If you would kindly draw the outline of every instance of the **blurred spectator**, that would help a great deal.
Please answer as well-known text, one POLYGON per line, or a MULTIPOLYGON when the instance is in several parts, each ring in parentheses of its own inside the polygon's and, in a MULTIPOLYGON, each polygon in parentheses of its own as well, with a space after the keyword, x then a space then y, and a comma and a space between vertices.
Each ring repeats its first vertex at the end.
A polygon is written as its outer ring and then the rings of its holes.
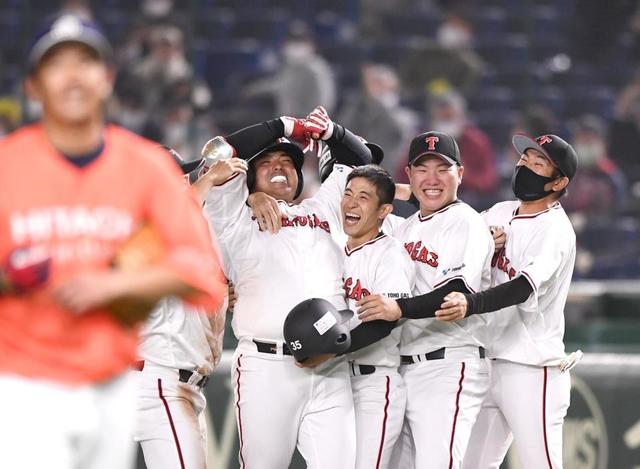
POLYGON ((579 158, 579 169, 572 183, 567 195, 562 201, 563 207, 569 212, 576 212, 584 216, 603 215, 613 215, 618 210, 624 208, 626 193, 626 185, 624 176, 612 160, 608 159, 606 144, 606 127, 604 122, 598 117, 594 115, 586 115, 579 119, 573 126, 571 140, 579 158))
POLYGON ((361 89, 353 95, 349 97, 340 114, 338 120, 355 133, 361 135, 366 139, 381 145, 386 155, 381 165, 393 174, 400 163, 406 163, 405 151, 407 143, 416 132, 417 118, 414 112, 400 105, 400 83, 397 75, 393 69, 385 65, 379 64, 366 64, 361 67, 361 89))
POLYGON ((619 166, 632 183, 640 181, 640 157, 639 153, 640 145, 640 77, 637 77, 621 92, 616 103, 614 118, 609 127, 609 155, 619 166))
POLYGON ((459 193, 461 199, 468 203, 477 210, 483 210, 494 204, 498 197, 498 172, 496 158, 490 139, 485 133, 468 120, 466 112, 466 100, 457 92, 452 90, 442 94, 431 96, 429 103, 429 122, 426 129, 439 131, 453 136, 458 143, 460 150, 465 171, 459 193))
POLYGON ((400 68, 400 74, 404 83, 413 90, 423 91, 425 86, 437 80, 444 80, 456 89, 466 94, 470 93, 473 87, 482 74, 484 67, 483 61, 472 48, 475 40, 473 26, 466 16, 455 9, 447 14, 444 20, 438 27, 436 35, 436 41, 428 40, 413 43, 400 68))
POLYGON ((275 100, 275 114, 299 117, 306 115, 318 105, 322 105, 329 113, 335 108, 336 100, 336 86, 330 66, 317 52, 315 43, 307 26, 303 23, 295 22, 291 27, 281 49, 283 61, 279 70, 273 77, 256 82, 248 86, 245 90, 245 95, 249 97, 262 94, 272 94, 275 100))

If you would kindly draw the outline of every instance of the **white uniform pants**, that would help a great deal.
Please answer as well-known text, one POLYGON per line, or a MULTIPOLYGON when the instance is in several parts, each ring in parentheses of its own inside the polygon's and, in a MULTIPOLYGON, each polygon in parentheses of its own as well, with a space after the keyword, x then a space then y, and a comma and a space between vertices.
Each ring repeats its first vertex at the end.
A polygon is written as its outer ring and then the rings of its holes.
POLYGON ((561 372, 558 367, 537 367, 500 360, 491 360, 491 382, 490 391, 475 424, 465 458, 464 469, 498 469, 514 438, 522 468, 527 469, 562 469, 562 428, 565 415, 569 406, 571 385, 569 372, 561 372))
POLYGON ((134 418, 135 378, 128 373, 104 384, 73 386, 18 376, 0 376, 0 467, 15 469, 128 469, 133 467, 135 460, 135 444, 132 437, 134 418))
MULTIPOLYGON (((372 469, 391 468, 390 461, 392 452, 403 425, 406 401, 406 390, 403 379, 395 369, 376 367, 375 373, 366 375, 359 375, 352 372, 351 382, 353 394, 356 422, 356 469, 372 469)), ((352 369, 358 365, 351 365, 352 369)))
POLYGON ((462 467, 462 462, 473 426, 489 387, 489 367, 486 359, 480 358, 478 347, 465 346, 445 349, 445 358, 426 361, 400 366, 400 372, 404 379, 407 390, 406 428, 403 432, 393 457, 396 467, 412 467, 409 452, 415 454, 413 467, 421 469, 458 469, 462 467), (406 441, 407 435, 411 437, 413 445, 406 441))
POLYGON ((135 439, 140 442, 147 469, 206 469, 206 447, 205 398, 199 387, 179 381, 178 370, 157 365, 146 360, 143 370, 139 374, 137 409, 137 418, 135 432, 135 439))
POLYGON ((241 469, 282 469, 289 466, 296 444, 309 469, 353 469, 355 465, 355 424, 351 386, 347 363, 343 361, 331 361, 313 370, 296 367, 293 357, 255 352, 247 354, 237 350, 234 357, 232 378, 235 391, 236 413, 240 444, 239 459, 241 469))

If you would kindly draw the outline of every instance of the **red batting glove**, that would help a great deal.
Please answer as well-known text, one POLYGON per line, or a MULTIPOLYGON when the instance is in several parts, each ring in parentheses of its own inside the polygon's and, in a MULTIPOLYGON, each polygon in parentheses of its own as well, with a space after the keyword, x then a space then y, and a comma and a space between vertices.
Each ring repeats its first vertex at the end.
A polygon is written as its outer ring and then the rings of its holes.
POLYGON ((330 138, 333 132, 334 125, 323 106, 318 106, 306 117, 304 127, 313 139, 318 140, 326 140, 330 138))
POLYGON ((26 293, 45 284, 49 277, 51 261, 51 258, 46 248, 37 246, 33 247, 18 248, 11 251, 0 272, 0 293, 26 293))

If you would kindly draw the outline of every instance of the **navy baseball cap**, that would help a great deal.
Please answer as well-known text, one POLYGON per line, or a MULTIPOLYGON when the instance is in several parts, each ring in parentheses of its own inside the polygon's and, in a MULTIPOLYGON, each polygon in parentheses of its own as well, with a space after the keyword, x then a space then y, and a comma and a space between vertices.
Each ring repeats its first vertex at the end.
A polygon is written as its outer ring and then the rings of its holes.
POLYGON ((96 51, 101 58, 106 62, 112 57, 112 48, 107 38, 95 23, 72 13, 66 13, 62 15, 55 17, 46 22, 44 26, 36 36, 32 42, 27 58, 27 62, 29 70, 33 69, 50 49, 59 44, 67 42, 75 42, 83 44, 96 51))
POLYGON ((577 154, 571 145, 561 138, 552 134, 540 136, 534 139, 524 134, 515 134, 512 139, 513 146, 520 154, 524 154, 526 150, 530 148, 538 151, 544 155, 558 168, 560 172, 570 180, 573 178, 577 170, 578 158, 577 154))
POLYGON ((429 131, 416 136, 412 141, 410 146, 408 160, 408 166, 412 165, 422 156, 431 154, 439 156, 450 165, 455 165, 462 166, 460 151, 457 143, 453 137, 445 133, 434 131, 429 131))

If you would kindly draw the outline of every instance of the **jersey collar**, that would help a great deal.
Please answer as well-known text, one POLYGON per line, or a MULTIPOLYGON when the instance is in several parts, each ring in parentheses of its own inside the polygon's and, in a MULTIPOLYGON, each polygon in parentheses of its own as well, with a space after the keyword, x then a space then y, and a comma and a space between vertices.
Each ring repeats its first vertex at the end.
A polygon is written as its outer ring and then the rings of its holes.
POLYGON ((353 253, 359 250, 368 245, 374 244, 376 242, 381 239, 385 238, 388 235, 384 234, 381 230, 375 238, 356 247, 351 250, 348 249, 347 244, 345 244, 344 250, 346 255, 349 256, 353 253))
POLYGON ((456 200, 436 211, 428 215, 423 216, 418 210, 418 219, 422 222, 430 220, 437 215, 446 211, 450 208, 461 203, 461 201, 457 199, 456 200))
POLYGON ((514 210, 512 214, 512 218, 510 222, 515 220, 530 219, 538 217, 538 216, 556 209, 561 208, 561 205, 559 201, 557 201, 546 209, 536 213, 531 214, 519 215, 517 214, 519 207, 514 210))

